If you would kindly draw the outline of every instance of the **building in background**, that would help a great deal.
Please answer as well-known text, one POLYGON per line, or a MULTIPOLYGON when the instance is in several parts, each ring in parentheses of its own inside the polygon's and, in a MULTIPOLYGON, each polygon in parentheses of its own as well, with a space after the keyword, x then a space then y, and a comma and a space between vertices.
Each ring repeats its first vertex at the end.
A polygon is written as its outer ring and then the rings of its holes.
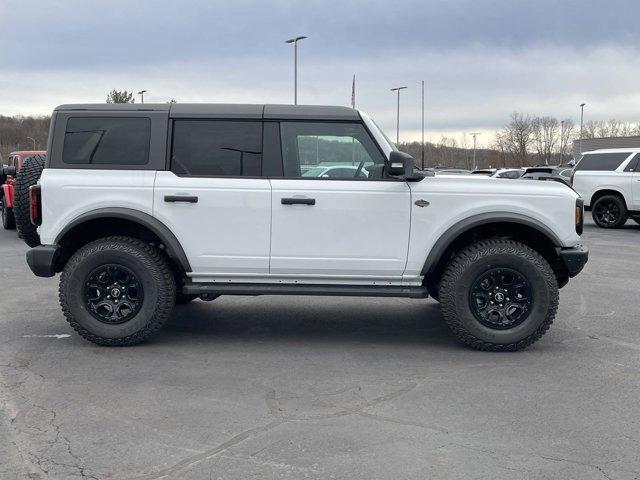
POLYGON ((625 148, 640 148, 640 136, 630 136, 626 137, 603 137, 601 138, 577 139, 573 141, 573 157, 577 160, 580 156, 580 151, 585 152, 600 149, 625 148))

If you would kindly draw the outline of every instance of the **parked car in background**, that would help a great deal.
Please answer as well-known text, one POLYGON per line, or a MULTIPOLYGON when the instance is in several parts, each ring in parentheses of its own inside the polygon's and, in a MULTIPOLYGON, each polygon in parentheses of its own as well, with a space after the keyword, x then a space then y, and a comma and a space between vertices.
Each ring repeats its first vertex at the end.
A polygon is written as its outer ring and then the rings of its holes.
POLYGON ((435 174, 438 175, 470 175, 471 171, 470 170, 462 169, 453 169, 455 168, 448 169, 444 168, 446 169, 439 169, 435 170, 435 174))
POLYGON ((629 218, 640 224, 640 148, 626 148, 624 149, 605 149, 585 152, 574 168, 572 179, 572 186, 584 199, 586 209, 591 210, 594 221, 601 228, 621 228, 629 218))
POLYGON ((521 177, 525 173, 525 169, 519 168, 503 168, 499 169, 491 176, 497 178, 516 179, 521 177))
POLYGON ((554 166, 545 166, 543 167, 530 167, 526 168, 522 176, 518 178, 525 180, 542 180, 557 181, 570 186, 570 175, 571 169, 569 168, 554 166))
POLYGON ((488 168, 486 169, 476 169, 471 172, 471 174, 476 175, 481 175, 492 176, 495 172, 496 174, 497 169, 492 168, 488 168))
POLYGON ((46 155, 46 151, 16 151, 10 153, 6 165, 0 165, 0 213, 3 229, 14 230, 16 225, 14 213, 15 201, 16 179, 18 173, 21 170, 26 159, 32 157, 39 157, 44 158, 46 155))
POLYGON ((339 165, 319 166, 312 167, 302 173, 302 177, 331 178, 368 178, 369 175, 367 170, 362 166, 346 164, 337 164, 339 165))

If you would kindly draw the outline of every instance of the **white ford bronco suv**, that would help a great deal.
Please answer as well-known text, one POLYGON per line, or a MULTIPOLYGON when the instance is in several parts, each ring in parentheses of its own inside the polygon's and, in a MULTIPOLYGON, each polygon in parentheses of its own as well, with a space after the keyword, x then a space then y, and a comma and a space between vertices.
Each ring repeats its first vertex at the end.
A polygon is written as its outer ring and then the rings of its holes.
POLYGON ((38 184, 30 188, 32 221, 39 226, 40 245, 27 252, 27 261, 35 275, 49 277, 61 272, 59 293, 62 310, 73 328, 85 338, 102 345, 131 345, 144 341, 169 319, 175 304, 227 295, 289 294, 427 298, 439 299, 444 319, 461 342, 481 350, 519 350, 538 340, 551 325, 558 307, 558 290, 583 269, 589 253, 579 243, 582 228, 583 202, 571 188, 559 183, 427 176, 415 173, 413 158, 399 151, 365 113, 346 107, 316 106, 200 104, 148 105, 102 105, 63 105, 53 111, 46 164, 38 184))
POLYGON ((584 152, 574 169, 572 179, 573 188, 584 198, 586 209, 592 211, 593 220, 601 228, 621 228, 629 218, 640 224, 640 148, 621 148, 619 149, 604 149, 584 152))

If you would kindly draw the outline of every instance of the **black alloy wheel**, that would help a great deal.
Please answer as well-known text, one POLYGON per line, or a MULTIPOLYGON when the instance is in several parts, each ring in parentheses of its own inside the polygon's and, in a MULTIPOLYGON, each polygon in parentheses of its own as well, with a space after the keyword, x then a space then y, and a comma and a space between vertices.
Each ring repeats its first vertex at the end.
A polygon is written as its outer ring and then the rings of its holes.
POLYGON ((121 324, 130 320, 140 311, 144 298, 144 292, 141 282, 131 270, 121 265, 113 264, 107 264, 94 269, 87 277, 84 293, 85 306, 92 316, 101 322, 108 324, 121 324))
POLYGON ((627 208, 622 198, 616 195, 604 195, 595 201, 592 208, 592 216, 595 223, 602 228, 620 228, 625 224, 628 216, 627 208))
POLYGON ((533 302, 532 289, 524 276, 515 270, 508 268, 494 268, 480 274, 472 285, 469 296, 469 306, 476 319, 482 324, 489 328, 499 330, 512 328, 522 323, 527 318, 533 302))

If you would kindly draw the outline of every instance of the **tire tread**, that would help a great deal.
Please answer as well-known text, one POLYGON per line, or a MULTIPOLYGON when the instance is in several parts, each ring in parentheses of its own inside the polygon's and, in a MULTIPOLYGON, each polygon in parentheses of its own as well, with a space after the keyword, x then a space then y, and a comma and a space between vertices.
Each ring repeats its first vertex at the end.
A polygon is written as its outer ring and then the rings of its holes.
POLYGON ((174 276, 167 260, 160 250, 142 241, 131 237, 121 236, 113 236, 100 239, 87 244, 75 253, 69 261, 61 275, 59 287, 59 299, 62 310, 68 322, 75 331, 84 338, 99 345, 110 346, 130 346, 142 343, 158 332, 169 319, 173 310, 176 292, 174 276), (124 249, 134 255, 148 257, 142 261, 150 262, 157 267, 154 280, 159 287, 159 299, 152 320, 141 330, 131 335, 120 338, 112 338, 104 337, 91 333, 80 324, 74 317, 67 302, 66 291, 69 278, 69 272, 85 258, 107 249, 115 248, 124 249))
POLYGON ((521 350, 531 345, 540 339, 550 327, 557 313, 559 298, 557 281, 549 264, 538 252, 523 244, 512 240, 496 239, 491 239, 478 242, 470 245, 461 251, 451 260, 442 276, 439 287, 441 311, 446 322, 453 333, 460 341, 474 349, 485 351, 514 351, 521 350), (549 287, 551 297, 545 318, 535 331, 519 341, 505 344, 489 342, 476 337, 466 329, 458 317, 456 310, 456 303, 455 286, 468 267, 485 257, 494 254, 510 254, 525 258, 534 264, 542 273, 549 287))

